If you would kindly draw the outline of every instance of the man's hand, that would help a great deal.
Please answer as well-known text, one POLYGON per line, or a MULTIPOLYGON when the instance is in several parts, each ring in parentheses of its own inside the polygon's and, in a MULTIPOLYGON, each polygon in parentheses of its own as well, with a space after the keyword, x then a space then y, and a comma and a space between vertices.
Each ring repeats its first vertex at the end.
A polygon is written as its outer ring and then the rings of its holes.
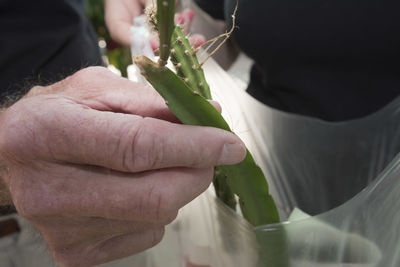
POLYGON ((103 68, 98 67, 83 70, 60 82, 48 87, 36 87, 24 98, 6 110, 0 117, 0 161, 7 166, 8 174, 4 179, 18 212, 32 222, 41 232, 53 256, 61 266, 87 266, 99 264, 136 253, 153 246, 161 240, 165 225, 174 220, 180 208, 204 191, 209 185, 213 176, 213 166, 240 162, 245 156, 245 146, 234 134, 210 127, 187 126, 176 123, 176 118, 169 112, 160 96, 152 89, 118 77, 103 68))

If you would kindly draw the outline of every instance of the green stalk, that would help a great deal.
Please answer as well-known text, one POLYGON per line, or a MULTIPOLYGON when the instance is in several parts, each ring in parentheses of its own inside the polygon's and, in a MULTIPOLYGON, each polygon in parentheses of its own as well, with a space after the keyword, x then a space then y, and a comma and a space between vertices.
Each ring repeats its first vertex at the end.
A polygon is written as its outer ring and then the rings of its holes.
POLYGON ((196 54, 194 54, 191 45, 179 26, 175 26, 172 37, 172 41, 171 60, 178 74, 192 90, 198 92, 207 99, 211 99, 211 94, 210 89, 205 77, 203 69, 199 67, 199 63, 196 54))
MULTIPOLYGON (((140 69, 143 75, 166 101, 169 108, 184 124, 217 127, 229 131, 231 131, 228 125, 219 112, 203 97, 197 92, 192 91, 185 82, 170 70, 168 68, 160 66, 144 56, 139 56, 134 59, 135 63, 140 69)), ((269 193, 268 184, 261 170, 255 163, 251 155, 248 150, 245 159, 239 164, 227 166, 220 166, 221 170, 227 175, 226 181, 233 193, 238 195, 241 209, 244 217, 254 226, 279 222, 279 217, 277 209, 273 200, 269 193)))
POLYGON ((214 171, 214 175, 213 184, 217 197, 224 203, 233 210, 236 210, 237 200, 236 202, 235 196, 228 184, 227 181, 227 176, 220 166, 216 166, 214 171))
MULTIPOLYGON (((179 26, 175 26, 172 38, 171 60, 176 70, 177 74, 188 86, 192 91, 198 93, 206 99, 211 99, 211 91, 205 77, 203 69, 199 66, 199 62, 188 40, 179 26)), ((213 183, 217 197, 221 199, 224 203, 234 210, 236 210, 236 199, 226 180, 226 175, 220 167, 216 167, 215 170, 213 183)))
MULTIPOLYGON (((175 27, 172 38, 171 60, 174 64, 180 78, 164 66, 168 56, 163 55, 158 65, 144 56, 135 57, 135 63, 140 68, 142 73, 165 100, 171 111, 185 124, 217 127, 226 130, 230 131, 229 127, 219 112, 205 99, 211 99, 211 94, 203 72, 194 53, 187 39, 182 33, 179 27, 175 27)), ((251 154, 247 151, 245 159, 239 164, 228 166, 217 166, 214 173, 214 185, 217 195, 225 204, 234 209, 236 205, 235 194, 239 197, 240 206, 244 217, 254 226, 279 223, 279 216, 275 203, 270 195, 267 182, 262 171, 255 163, 251 154)), ((272 236, 257 236, 261 250, 259 266, 265 267, 269 266, 284 267, 290 266, 287 254, 286 234, 284 230, 274 231, 272 236)), ((157 21, 151 21, 159 32, 161 38, 170 28, 163 25, 159 15, 157 21)), ((235 244, 225 243, 227 248, 235 244)), ((169 20, 169 25, 173 25, 173 21, 169 20)), ((223 238, 224 242, 228 240, 223 238)))
POLYGON ((163 67, 167 62, 170 54, 171 44, 171 38, 174 28, 175 3, 176 0, 157 0, 157 19, 159 35, 160 43, 159 47, 160 51, 160 55, 159 64, 163 67))
MULTIPOLYGON (((171 49, 170 51, 171 61, 174 65, 178 76, 193 90, 191 91, 198 93, 207 99, 211 99, 211 94, 209 86, 205 78, 204 72, 199 63, 197 57, 192 48, 188 40, 179 26, 175 26, 172 34, 171 49)), ((218 166, 215 169, 213 183, 217 197, 221 199, 223 202, 234 210, 236 210, 236 200, 226 181, 226 174, 218 166)), ((154 15, 150 13, 149 20, 150 24, 160 33, 160 39, 164 34, 165 28, 158 27, 160 24, 154 15)), ((165 63, 162 59, 159 64, 162 62, 165 63)))

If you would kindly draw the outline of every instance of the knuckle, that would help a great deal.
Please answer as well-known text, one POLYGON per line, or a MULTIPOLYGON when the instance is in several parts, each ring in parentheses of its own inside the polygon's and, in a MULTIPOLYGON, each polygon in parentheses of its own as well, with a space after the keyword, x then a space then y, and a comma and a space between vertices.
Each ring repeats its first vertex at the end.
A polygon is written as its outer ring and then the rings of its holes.
POLYGON ((113 86, 120 78, 120 77, 114 74, 106 68, 101 66, 92 66, 79 70, 67 78, 56 83, 51 86, 53 89, 63 95, 69 96, 73 96, 78 98, 83 99, 95 98, 105 92, 109 88, 113 86))
POLYGON ((166 190, 161 190, 155 187, 152 187, 148 194, 149 205, 148 209, 150 212, 150 220, 154 221, 154 222, 163 224, 165 222, 169 222, 167 221, 177 213, 177 209, 172 197, 168 197, 166 190))
POLYGON ((107 68, 99 66, 92 66, 90 67, 84 68, 76 72, 64 80, 60 82, 59 86, 63 87, 63 90, 77 90, 74 88, 85 88, 91 91, 100 88, 104 87, 105 79, 110 79, 108 78, 113 77, 111 73, 107 68))
MULTIPOLYGON (((160 137, 160 133, 163 130, 159 128, 153 120, 148 118, 140 119, 140 123, 136 126, 139 126, 131 133, 131 141, 130 150, 125 153, 132 153, 133 170, 135 171, 150 170, 156 168, 160 165, 164 158, 164 144, 160 137)), ((130 157, 126 156, 123 158, 127 159, 130 157)))
POLYGON ((78 71, 71 76, 71 78, 79 80, 89 80, 93 78, 94 77, 102 77, 109 74, 109 72, 107 69, 107 68, 99 66, 92 66, 90 67, 84 68, 78 71))

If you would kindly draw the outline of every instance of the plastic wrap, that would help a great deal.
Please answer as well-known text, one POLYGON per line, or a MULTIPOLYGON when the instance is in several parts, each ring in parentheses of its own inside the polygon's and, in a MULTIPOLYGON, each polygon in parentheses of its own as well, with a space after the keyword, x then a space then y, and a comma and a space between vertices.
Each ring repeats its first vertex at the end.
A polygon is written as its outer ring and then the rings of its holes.
MULTIPOLYGON (((149 28, 146 15, 141 15, 133 18, 133 24, 131 28, 131 52, 132 56, 144 55, 151 59, 154 59, 154 53, 151 46, 149 39, 150 33, 150 26, 149 28)), ((130 65, 127 70, 128 74, 128 78, 133 81, 142 83, 147 84, 146 80, 140 73, 139 68, 135 65, 130 65)))
POLYGON ((270 189, 278 204, 284 222, 277 225, 262 226, 254 229, 237 214, 228 209, 208 192, 181 210, 177 221, 169 226, 164 241, 150 252, 154 266, 217 267, 287 266, 306 267, 318 266, 325 267, 343 266, 348 267, 391 267, 400 266, 400 231, 398 227, 400 220, 400 157, 396 157, 399 150, 400 100, 396 100, 374 114, 362 119, 338 123, 330 123, 315 119, 281 112, 265 106, 248 95, 224 72, 212 60, 205 65, 206 75, 215 96, 223 107, 223 113, 234 130, 245 142, 264 171, 270 184, 270 189), (310 217, 298 211, 295 206, 315 216, 310 217), (284 244, 278 239, 286 236, 284 244), (279 262, 278 258, 286 259, 279 262))
POLYGON ((214 98, 222 105, 224 115, 233 130, 242 138, 265 173, 270 185, 270 190, 277 202, 284 223, 253 228, 237 214, 233 212, 217 200, 211 192, 203 195, 182 209, 177 220, 167 228, 165 239, 155 248, 147 252, 147 258, 152 266, 217 267, 267 266, 330 267, 336 266, 357 267, 377 266, 382 267, 400 266, 399 224, 400 190, 400 158, 396 156, 400 150, 399 120, 400 99, 396 99, 381 110, 362 119, 336 123, 325 122, 321 120, 277 111, 258 102, 242 90, 245 86, 237 80, 233 81, 214 61, 210 60, 205 65, 206 78, 210 84, 214 98), (310 215, 300 212, 296 206, 310 215))

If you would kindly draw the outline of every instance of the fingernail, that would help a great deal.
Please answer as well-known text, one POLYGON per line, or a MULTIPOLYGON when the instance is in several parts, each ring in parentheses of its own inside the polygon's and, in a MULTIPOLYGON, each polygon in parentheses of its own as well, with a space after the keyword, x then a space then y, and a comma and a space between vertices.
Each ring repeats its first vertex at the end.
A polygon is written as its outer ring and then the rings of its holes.
POLYGON ((224 165, 235 164, 241 162, 244 158, 246 154, 246 150, 245 146, 241 143, 235 143, 231 144, 226 144, 223 146, 223 150, 221 154, 221 156, 218 162, 218 165, 224 165))
POLYGON ((151 38, 150 40, 150 44, 153 51, 157 50, 159 47, 159 43, 158 39, 153 39, 151 38))
POLYGON ((185 9, 183 12, 183 13, 188 19, 190 21, 193 19, 194 15, 194 11, 190 9, 185 9))
POLYGON ((221 105, 216 101, 214 100, 208 100, 208 102, 214 106, 218 111, 219 112, 221 113, 222 109, 221 105))
POLYGON ((185 22, 185 17, 183 15, 179 14, 175 14, 175 18, 174 19, 175 23, 179 25, 183 25, 185 22))
POLYGON ((205 38, 203 37, 201 37, 197 39, 195 45, 195 47, 198 47, 204 44, 205 42, 205 38))
POLYGON ((201 45, 205 42, 205 37, 203 35, 197 34, 193 34, 190 39, 190 42, 192 46, 197 47, 201 45))

